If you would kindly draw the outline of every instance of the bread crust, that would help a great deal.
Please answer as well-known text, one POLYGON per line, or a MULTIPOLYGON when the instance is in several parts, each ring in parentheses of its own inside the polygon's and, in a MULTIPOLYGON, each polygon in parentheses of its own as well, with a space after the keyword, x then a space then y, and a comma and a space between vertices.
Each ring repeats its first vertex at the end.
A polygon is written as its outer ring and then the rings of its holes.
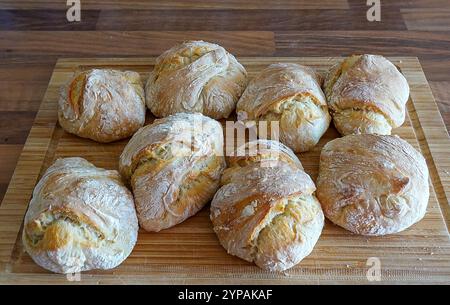
POLYGON ((311 68, 292 63, 277 63, 269 66, 252 79, 244 92, 237 105, 238 117, 245 120, 266 121, 276 121, 280 123, 279 129, 280 133, 279 140, 296 152, 306 152, 316 145, 329 126, 331 118, 328 112, 326 100, 321 88, 322 78, 311 68))
POLYGON ((321 153, 319 173, 317 184, 317 196, 321 203, 326 217, 336 224, 354 233, 365 235, 384 235, 400 232, 422 219, 425 214, 429 197, 428 170, 425 160, 421 154, 405 141, 396 136, 376 135, 350 135, 327 142, 321 153))
POLYGON ((364 133, 391 134, 391 129, 401 126, 405 119, 405 107, 409 97, 409 87, 405 78, 391 62, 382 56, 365 54, 352 56, 333 66, 327 74, 324 85, 324 89, 335 126, 342 135, 364 133))
POLYGON ((82 158, 59 159, 48 169, 35 187, 24 222, 24 228, 22 238, 25 249, 35 262, 43 268, 58 273, 71 273, 96 269, 110 269, 115 267, 128 257, 136 243, 138 231, 138 224, 132 194, 124 185, 117 171, 98 168, 82 158))
POLYGON ((137 72, 102 69, 93 69, 77 73, 61 90, 58 106, 58 117, 61 127, 70 133, 99 142, 106 143, 122 139, 130 136, 145 123, 145 105, 143 85, 140 76, 137 72))
POLYGON ((247 85, 247 73, 243 66, 237 61, 235 57, 219 45, 201 41, 187 41, 170 49, 158 57, 154 69, 151 73, 146 84, 146 102, 148 107, 155 116, 162 117, 181 112, 189 113, 198 112, 215 119, 227 118, 235 108, 236 103, 247 85))
POLYGON ((212 199, 210 216, 216 233, 222 246, 231 254, 254 263, 264 269, 272 271, 283 271, 292 267, 297 264, 306 256, 310 254, 320 235, 324 224, 324 217, 319 203, 313 194, 315 186, 312 180, 303 170, 300 162, 290 150, 280 143, 276 145, 262 143, 265 147, 262 154, 247 159, 231 157, 229 161, 230 167, 225 170, 221 180, 221 187, 212 199), (272 157, 276 155, 280 157, 276 160, 272 157), (271 149, 279 151, 267 152, 271 149), (278 150, 282 145, 284 150, 278 150), (265 163, 269 159, 269 164, 265 163))
POLYGON ((199 211, 213 196, 219 185, 220 177, 225 167, 225 160, 223 154, 223 132, 220 123, 198 113, 180 113, 156 120, 153 124, 141 128, 132 138, 122 152, 119 163, 119 170, 124 178, 129 182, 133 190, 140 225, 147 231, 159 231, 173 226, 185 220, 199 211))

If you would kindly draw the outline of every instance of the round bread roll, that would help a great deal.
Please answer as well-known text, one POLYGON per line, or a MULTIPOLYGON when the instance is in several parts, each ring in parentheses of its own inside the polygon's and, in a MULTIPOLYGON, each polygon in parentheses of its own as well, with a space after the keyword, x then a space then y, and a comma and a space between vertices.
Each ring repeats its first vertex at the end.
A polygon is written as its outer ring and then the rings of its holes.
POLYGON ((179 113, 156 121, 152 124, 141 128, 132 138, 124 149, 119 162, 119 169, 124 178, 130 182, 134 194, 138 218, 141 226, 148 231, 159 231, 173 226, 185 220, 198 212, 204 205, 210 201, 219 185, 220 177, 226 165, 223 153, 223 133, 221 125, 216 121, 200 114, 179 113))
POLYGON ((328 73, 325 81, 324 88, 335 126, 342 135, 355 134, 376 134, 387 135, 391 134, 391 129, 401 126, 405 119, 405 106, 409 97, 409 87, 405 78, 392 63, 382 56, 372 55, 357 55, 346 58, 343 62, 334 65, 328 73))
POLYGON ((145 106, 143 85, 138 73, 130 71, 121 71, 101 69, 93 69, 76 74, 67 85, 62 88, 58 106, 58 114, 59 122, 63 129, 70 133, 99 142, 107 143, 129 137, 145 123, 145 106))
POLYGON ((165 52, 157 58, 155 66, 149 77, 146 86, 146 96, 147 106, 155 116, 162 117, 181 112, 192 113, 197 111, 214 119, 227 118, 234 109, 238 100, 245 88, 247 74, 243 66, 229 53, 222 46, 202 41, 188 41, 176 46, 165 52))
POLYGON ((324 94, 321 88, 322 81, 319 75, 311 68, 291 63, 278 63, 269 66, 252 79, 237 104, 238 119, 245 121, 249 120, 258 122, 266 120, 268 129, 268 136, 271 137, 272 133, 270 129, 272 120, 279 122, 279 140, 296 152, 305 152, 315 146, 328 128, 331 119, 328 110, 324 94))
POLYGON ((36 186, 27 212, 25 216, 23 234, 22 238, 25 249, 36 263, 42 267, 56 273, 72 273, 96 269, 110 269, 116 267, 128 257, 136 243, 138 231, 138 224, 132 194, 124 185, 118 172, 114 170, 105 170, 97 167, 82 158, 66 158, 57 160, 44 174, 36 186))
POLYGON ((317 196, 321 203, 326 217, 336 224, 354 233, 365 235, 383 235, 400 232, 422 219, 426 211, 429 196, 428 169, 423 156, 405 141, 395 136, 375 135, 349 135, 329 142, 325 145, 321 153, 319 174, 317 182, 317 196))
MULTIPOLYGON (((324 223, 324 216, 319 202, 313 194, 315 186, 312 180, 303 170, 300 162, 290 150, 279 142, 258 140, 256 144, 260 146, 256 155, 246 157, 231 157, 229 161, 230 167, 225 170, 221 180, 222 185, 212 200, 210 217, 212 221, 214 230, 220 242, 227 252, 255 264, 264 269, 271 271, 283 271, 296 265, 305 257, 310 254, 321 234, 324 223)), ((250 146, 256 146, 253 142, 250 146)))

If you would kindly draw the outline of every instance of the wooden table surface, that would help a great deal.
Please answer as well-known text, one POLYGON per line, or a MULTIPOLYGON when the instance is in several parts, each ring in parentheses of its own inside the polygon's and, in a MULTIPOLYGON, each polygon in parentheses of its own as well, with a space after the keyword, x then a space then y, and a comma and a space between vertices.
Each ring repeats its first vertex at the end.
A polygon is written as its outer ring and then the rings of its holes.
POLYGON ((0 5, 0 200, 2 199, 44 94, 57 58, 66 57, 138 57, 156 56, 176 43, 187 39, 202 39, 220 44, 237 56, 345 56, 356 53, 377 53, 388 56, 417 56, 420 60, 448 130, 450 126, 450 4, 448 0, 381 0, 381 22, 368 22, 366 18, 366 0, 278 0, 273 3, 256 0, 192 0, 188 1, 170 0, 139 1, 135 0, 81 0, 82 9, 80 22, 69 23, 66 19, 66 1, 56 0, 37 1, 23 0, 1 0, 0 5))

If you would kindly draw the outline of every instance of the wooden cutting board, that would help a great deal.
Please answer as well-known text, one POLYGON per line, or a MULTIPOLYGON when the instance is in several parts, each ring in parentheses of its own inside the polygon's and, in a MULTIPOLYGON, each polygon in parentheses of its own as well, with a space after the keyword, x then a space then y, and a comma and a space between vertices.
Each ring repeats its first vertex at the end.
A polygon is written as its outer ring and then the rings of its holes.
MULTIPOLYGON (((23 250, 21 238, 22 223, 34 186, 44 171, 58 157, 80 156, 100 167, 117 170, 119 156, 127 140, 109 144, 100 144, 73 136, 63 131, 57 122, 57 104, 59 88, 77 71, 96 67, 134 70, 140 72, 145 79, 154 64, 154 58, 122 59, 61 59, 57 63, 44 98, 0 208, 0 283, 49 283, 72 284, 112 283, 217 284, 290 284, 345 283, 368 284, 367 273, 370 267, 366 264, 370 257, 379 258, 382 283, 450 283, 450 243, 448 229, 450 222, 450 140, 419 62, 417 58, 399 58, 390 58, 403 72, 411 86, 411 97, 407 106, 408 114, 404 125, 393 131, 419 150, 426 158, 431 177, 431 193, 427 214, 423 220, 402 233, 383 237, 366 237, 354 235, 334 225, 327 221, 321 237, 312 254, 295 267, 284 273, 265 272, 253 265, 230 255, 220 246, 210 224, 208 205, 199 213, 176 227, 157 233, 148 233, 141 230, 136 247, 128 259, 115 270, 87 272, 69 277, 50 273, 37 266, 23 250)), ((322 73, 340 58, 239 58, 251 76, 272 62, 294 62, 315 67, 322 73)), ((320 150, 326 142, 338 136, 335 128, 331 127, 313 151, 299 155, 306 171, 316 180, 320 150)), ((148 114, 148 123, 154 119, 148 114)))

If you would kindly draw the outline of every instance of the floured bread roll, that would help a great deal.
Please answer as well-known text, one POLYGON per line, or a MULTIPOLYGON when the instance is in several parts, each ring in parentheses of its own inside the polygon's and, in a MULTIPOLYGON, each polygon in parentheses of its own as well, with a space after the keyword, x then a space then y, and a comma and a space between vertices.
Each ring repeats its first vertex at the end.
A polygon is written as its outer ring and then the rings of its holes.
POLYGON ((382 56, 372 55, 355 55, 348 58, 332 67, 325 80, 324 88, 335 126, 342 135, 368 133, 390 135, 391 129, 401 126, 405 119, 405 106, 409 97, 409 87, 405 78, 392 63, 382 56))
POLYGON ((211 212, 210 216, 215 231, 223 247, 231 254, 254 263, 264 269, 272 271, 282 271, 292 267, 297 264, 305 257, 310 254, 320 235, 324 224, 324 217, 319 202, 313 194, 315 186, 310 177, 304 172, 300 162, 295 156, 290 149, 277 142, 260 140, 247 145, 246 152, 251 146, 261 145, 256 155, 244 157, 230 157, 229 166, 225 171, 221 180, 222 187, 217 191, 211 204, 211 212))
POLYGON ((245 88, 247 74, 243 66, 229 53, 222 46, 202 41, 188 41, 176 46, 165 52, 157 58, 155 68, 150 74, 146 87, 146 98, 147 106, 156 117, 164 117, 174 113, 185 112, 190 113, 199 112, 215 119, 227 118, 235 108, 236 103, 245 88))
POLYGON ((422 219, 426 211, 429 195, 428 170, 424 157, 405 141, 395 136, 361 135, 349 135, 329 142, 325 145, 321 153, 319 175, 317 182, 317 195, 327 217, 336 224, 355 233, 365 235, 382 235, 400 232, 422 219))
POLYGON ((58 105, 58 114, 59 122, 63 129, 70 133, 99 142, 110 142, 129 137, 145 123, 145 106, 143 85, 138 73, 130 71, 121 71, 102 69, 93 69, 78 74, 62 89, 58 105))
POLYGON ((260 121, 267 121, 269 138, 272 132, 270 121, 279 121, 279 140, 296 152, 306 152, 316 145, 329 126, 331 120, 324 95, 321 88, 321 77, 311 68, 291 63, 278 63, 269 66, 252 79, 244 92, 237 105, 238 118, 243 120, 260 121))
POLYGON ((25 249, 37 264, 44 268, 57 273, 71 273, 96 269, 110 269, 116 267, 126 259, 131 252, 137 240, 138 224, 132 194, 123 184, 117 171, 98 168, 82 158, 66 158, 57 160, 44 174, 36 186, 27 212, 25 216, 23 234, 22 238, 25 249))
POLYGON ((198 212, 213 196, 219 185, 220 177, 226 165, 223 153, 223 133, 221 125, 216 121, 200 114, 179 113, 159 120, 155 120, 153 124, 141 128, 132 138, 124 149, 119 162, 119 169, 121 173, 130 183, 134 194, 139 222, 146 231, 158 231, 172 227, 198 212))

